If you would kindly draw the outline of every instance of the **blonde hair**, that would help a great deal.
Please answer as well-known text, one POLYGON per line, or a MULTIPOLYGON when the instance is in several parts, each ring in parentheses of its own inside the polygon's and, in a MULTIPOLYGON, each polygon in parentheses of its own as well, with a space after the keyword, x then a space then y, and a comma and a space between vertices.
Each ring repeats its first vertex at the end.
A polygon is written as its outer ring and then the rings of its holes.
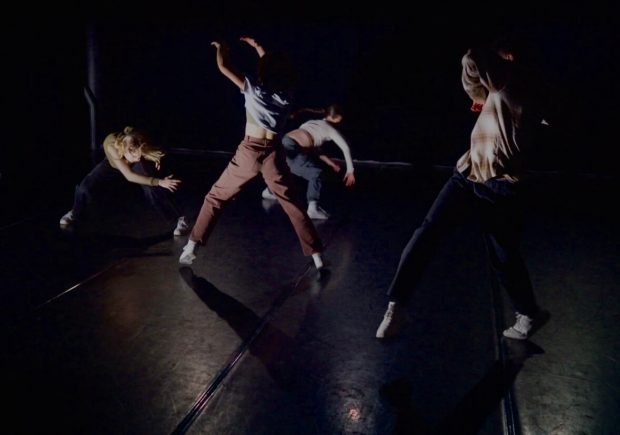
POLYGON ((126 149, 140 149, 143 157, 147 160, 159 163, 165 154, 163 151, 153 145, 148 136, 143 130, 130 126, 125 126, 121 133, 115 133, 115 140, 113 145, 120 156, 124 155, 126 149))

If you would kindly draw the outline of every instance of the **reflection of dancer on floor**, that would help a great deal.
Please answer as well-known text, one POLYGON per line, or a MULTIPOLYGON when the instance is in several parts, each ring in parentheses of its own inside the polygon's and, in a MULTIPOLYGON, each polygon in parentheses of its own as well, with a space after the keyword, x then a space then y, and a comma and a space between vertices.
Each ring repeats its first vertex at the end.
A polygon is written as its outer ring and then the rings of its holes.
POLYGON ((120 188, 123 181, 140 184, 145 195, 151 204, 157 208, 167 221, 176 220, 174 235, 185 235, 190 228, 171 194, 176 191, 181 181, 171 175, 161 178, 157 177, 164 153, 153 146, 144 132, 129 126, 124 128, 122 132, 108 134, 103 143, 105 158, 90 171, 76 188, 73 208, 61 218, 60 223, 61 227, 67 227, 82 219, 89 203, 106 189, 111 192, 111 183, 116 183, 120 188))
POLYGON ((419 278, 439 239, 455 222, 470 214, 481 224, 491 265, 499 282, 506 290, 517 312, 515 324, 503 332, 504 336, 516 339, 526 339, 534 324, 544 313, 538 309, 527 268, 519 249, 522 216, 521 189, 522 161, 526 150, 531 149, 532 134, 543 122, 540 97, 535 81, 528 80, 529 73, 515 61, 515 53, 507 41, 502 46, 469 50, 462 58, 462 81, 465 91, 473 101, 472 110, 480 112, 472 132, 469 150, 458 160, 455 170, 438 195, 420 226, 416 229, 403 251, 398 267, 388 291, 389 304, 375 336, 380 338, 395 334, 402 324, 404 304, 419 278))
POLYGON ((198 244, 205 244, 214 227, 223 207, 238 194, 246 184, 260 173, 269 187, 274 192, 292 224, 300 241, 304 255, 312 257, 317 268, 323 267, 321 253, 323 248, 313 223, 304 210, 301 198, 293 194, 291 187, 294 181, 287 165, 279 137, 290 110, 291 96, 295 75, 290 60, 283 53, 267 52, 252 38, 244 37, 240 39, 255 48, 259 57, 257 78, 240 74, 233 70, 229 64, 226 48, 220 42, 211 42, 216 49, 216 60, 220 72, 238 87, 245 98, 246 117, 245 136, 237 148, 236 152, 225 170, 207 193, 199 214, 178 262, 185 264, 191 264, 195 258, 195 250, 198 244))
MULTIPOLYGON (((286 134, 281 141, 286 152, 286 160, 292 173, 303 178, 308 181, 307 194, 308 207, 307 212, 311 219, 328 219, 329 215, 318 204, 320 197, 322 182, 321 177, 323 170, 323 162, 329 166, 336 172, 340 172, 341 166, 323 153, 321 147, 326 141, 333 141, 342 151, 346 165, 346 172, 343 179, 345 186, 349 187, 354 185, 355 181, 353 163, 348 143, 336 127, 344 119, 340 106, 333 104, 324 109, 305 109, 299 110, 317 113, 321 113, 325 116, 321 119, 309 120, 286 134)), ((262 193, 262 197, 266 199, 277 199, 267 186, 262 193)))

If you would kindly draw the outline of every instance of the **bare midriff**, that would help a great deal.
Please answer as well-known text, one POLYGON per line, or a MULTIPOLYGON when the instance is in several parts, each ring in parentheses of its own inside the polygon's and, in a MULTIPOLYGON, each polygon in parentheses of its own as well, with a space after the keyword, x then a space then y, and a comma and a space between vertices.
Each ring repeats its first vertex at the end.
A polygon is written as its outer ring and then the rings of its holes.
POLYGON ((259 139, 273 139, 277 137, 277 134, 266 129, 260 126, 250 123, 246 123, 245 130, 245 135, 253 137, 259 139))

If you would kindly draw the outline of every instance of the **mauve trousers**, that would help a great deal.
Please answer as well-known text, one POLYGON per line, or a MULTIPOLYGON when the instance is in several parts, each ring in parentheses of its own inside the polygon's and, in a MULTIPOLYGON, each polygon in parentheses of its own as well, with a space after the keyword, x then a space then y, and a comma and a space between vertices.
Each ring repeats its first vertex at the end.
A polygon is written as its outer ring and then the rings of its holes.
POLYGON ((246 135, 239 145, 235 154, 219 178, 213 185, 206 196, 189 238, 193 241, 205 245, 212 232, 224 206, 237 195, 246 184, 260 173, 269 188, 277 198, 290 220, 299 239, 304 255, 308 256, 314 253, 322 252, 323 246, 315 227, 305 210, 305 206, 294 186, 295 182, 286 163, 284 152, 279 140, 258 139, 246 135))

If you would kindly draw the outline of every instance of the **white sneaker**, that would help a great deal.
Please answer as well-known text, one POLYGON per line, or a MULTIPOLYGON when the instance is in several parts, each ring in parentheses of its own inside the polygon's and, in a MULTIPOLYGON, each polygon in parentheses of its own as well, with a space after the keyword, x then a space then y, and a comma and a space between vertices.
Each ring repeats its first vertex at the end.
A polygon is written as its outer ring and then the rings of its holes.
POLYGON ((191 265, 195 259, 196 257, 195 252, 194 254, 195 245, 188 244, 183 248, 182 253, 179 259, 179 263, 187 265, 191 265))
POLYGON ((276 200, 277 200, 277 197, 270 191, 268 187, 262 191, 262 195, 261 193, 263 199, 276 200))
POLYGON ((404 322, 404 314, 401 306, 392 301, 390 301, 381 323, 376 332, 376 338, 384 338, 396 335, 400 330, 404 322))
POLYGON ((533 324, 533 318, 524 315, 517 312, 516 315, 516 323, 502 332, 505 337, 519 340, 523 340, 527 339, 529 333, 532 328, 533 324))
POLYGON ((182 236, 187 234, 189 230, 189 226, 186 221, 184 216, 180 216, 178 220, 175 228, 173 232, 174 236, 182 236))
POLYGON ((63 215, 59 222, 61 226, 68 226, 74 223, 75 223, 76 220, 73 214, 73 210, 69 210, 65 215, 63 215))
POLYGON ((323 264, 321 253, 313 253, 312 256, 316 269, 319 270, 324 267, 324 262, 323 264))
POLYGON ((316 201, 310 201, 308 207, 307 212, 308 216, 312 219, 315 219, 324 220, 329 218, 329 214, 319 206, 318 205, 316 201))

